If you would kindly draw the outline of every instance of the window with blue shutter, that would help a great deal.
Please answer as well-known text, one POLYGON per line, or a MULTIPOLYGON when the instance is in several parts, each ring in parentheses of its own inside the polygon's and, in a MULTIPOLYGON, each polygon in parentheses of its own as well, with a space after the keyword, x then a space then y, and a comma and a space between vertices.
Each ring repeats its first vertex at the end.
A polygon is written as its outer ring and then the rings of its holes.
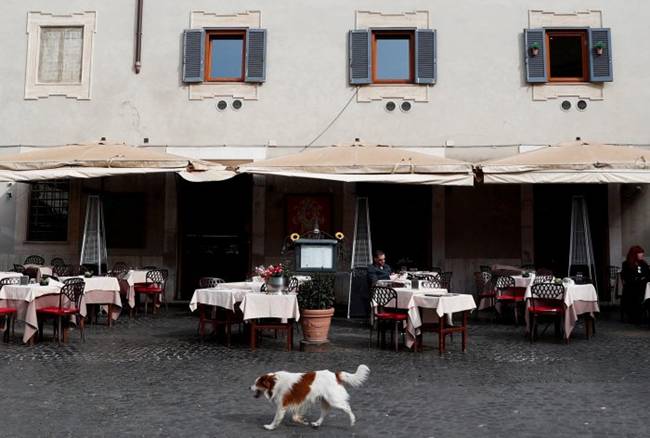
POLYGON ((544 29, 524 29, 524 36, 525 59, 526 69, 526 80, 530 83, 542 83, 547 81, 546 62, 546 41, 544 29))
POLYGON ((424 30, 416 30, 415 35, 415 67, 416 73, 415 78, 415 82, 419 84, 435 84, 437 72, 436 59, 437 55, 436 50, 436 30, 422 29, 424 30))
POLYGON ((371 77, 370 73, 371 63, 370 42, 371 38, 370 31, 366 30, 353 30, 349 32, 349 76, 350 84, 356 85, 367 84, 371 84, 371 77))
POLYGON ((613 81, 611 42, 611 33, 609 28, 589 28, 589 45, 590 67, 590 80, 593 82, 606 82, 613 81))
POLYGON ((203 29, 190 29, 184 31, 183 38, 183 82, 190 83, 198 83, 203 81, 204 73, 205 33, 203 29))
POLYGON ((249 29, 247 33, 246 58, 246 82, 255 82, 260 83, 265 81, 266 75, 266 29, 249 29))

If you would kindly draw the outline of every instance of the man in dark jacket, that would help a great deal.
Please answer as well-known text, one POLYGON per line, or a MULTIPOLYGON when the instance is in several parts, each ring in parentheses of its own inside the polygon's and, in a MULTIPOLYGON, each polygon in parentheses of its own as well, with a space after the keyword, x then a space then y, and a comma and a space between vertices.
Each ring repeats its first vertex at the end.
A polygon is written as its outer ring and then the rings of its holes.
POLYGON ((380 250, 375 250, 373 253, 373 263, 368 266, 367 272, 368 282, 370 287, 374 286, 378 280, 390 280, 390 276, 392 273, 390 266, 386 264, 386 256, 384 252, 380 250))

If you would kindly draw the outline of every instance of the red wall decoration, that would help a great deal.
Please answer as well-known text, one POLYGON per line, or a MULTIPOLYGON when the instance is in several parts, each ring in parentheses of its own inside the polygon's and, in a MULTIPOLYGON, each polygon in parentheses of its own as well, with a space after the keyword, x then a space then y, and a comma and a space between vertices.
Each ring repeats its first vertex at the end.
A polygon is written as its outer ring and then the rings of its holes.
POLYGON ((332 214, 331 203, 331 196, 327 195, 286 195, 286 203, 287 235, 296 232, 300 234, 313 230, 317 220, 319 229, 331 234, 331 218, 332 214))

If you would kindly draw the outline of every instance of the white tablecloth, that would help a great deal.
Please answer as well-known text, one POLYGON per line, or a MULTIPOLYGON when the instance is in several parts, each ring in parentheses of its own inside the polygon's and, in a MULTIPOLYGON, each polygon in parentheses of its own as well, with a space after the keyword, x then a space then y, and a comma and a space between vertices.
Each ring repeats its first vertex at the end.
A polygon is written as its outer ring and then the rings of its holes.
POLYGON ((127 297, 130 308, 135 308, 135 292, 134 287, 135 283, 146 283, 146 274, 151 270, 130 270, 125 276, 124 278, 127 282, 129 286, 127 297))
POLYGON ((191 311, 195 311, 200 304, 220 307, 234 311, 235 309, 235 304, 242 301, 245 295, 250 292, 250 290, 239 288, 226 288, 221 285, 217 288, 211 288, 197 289, 195 290, 189 305, 191 311))
POLYGON ((422 294, 413 294, 408 304, 408 317, 406 335, 406 346, 410 348, 414 344, 416 337, 420 332, 420 328, 422 325, 422 320, 420 316, 420 308, 425 309, 435 309, 438 318, 458 312, 472 310, 476 308, 476 304, 471 294, 442 294, 439 296, 429 296, 422 294))
POLYGON ((218 289, 238 289, 247 291, 260 292, 261 288, 264 283, 263 282, 245 281, 240 282, 230 282, 222 283, 217 286, 218 289))
POLYGON ((23 274, 16 272, 0 272, 0 280, 4 279, 5 278, 17 277, 21 277, 23 274))
POLYGON ((263 293, 252 293, 246 293, 241 302, 240 307, 243 314, 243 319, 246 320, 261 318, 275 318, 299 320, 300 315, 297 298, 295 294, 270 295, 263 293))

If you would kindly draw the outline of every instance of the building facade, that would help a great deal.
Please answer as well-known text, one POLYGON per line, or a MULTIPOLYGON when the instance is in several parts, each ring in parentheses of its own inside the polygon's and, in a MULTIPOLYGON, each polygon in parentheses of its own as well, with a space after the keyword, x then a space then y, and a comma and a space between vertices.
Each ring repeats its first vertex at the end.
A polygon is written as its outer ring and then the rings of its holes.
MULTIPOLYGON (((469 1, 416 0, 402 4, 383 0, 277 1, 69 0, 4 0, 0 6, 2 30, 0 77, 0 154, 105 138, 231 165, 298 152, 307 148, 360 141, 373 144, 386 144, 472 162, 506 156, 547 145, 581 138, 616 144, 650 146, 647 102, 650 97, 650 58, 639 46, 649 32, 650 3, 632 0, 622 6, 613 0, 469 1)), ((650 229, 644 224, 650 203, 647 186, 478 185, 472 188, 372 185, 243 175, 218 183, 186 183, 169 174, 72 181, 62 186, 0 183, 0 264, 7 268, 32 253, 74 261, 79 254, 87 194, 101 192, 107 197, 109 260, 164 266, 172 271, 170 298, 188 299, 199 275, 242 277, 256 264, 279 262, 284 238, 314 219, 300 209, 309 204, 320 209, 323 230, 353 235, 356 197, 369 197, 373 247, 385 249, 393 266, 441 267, 454 273, 454 289, 473 289, 472 273, 485 263, 548 265, 560 273, 567 260, 571 195, 583 195, 588 201, 596 261, 603 277, 609 265, 618 265, 630 244, 650 245, 650 229)), ((346 266, 342 266, 338 299, 346 300, 346 266)))

